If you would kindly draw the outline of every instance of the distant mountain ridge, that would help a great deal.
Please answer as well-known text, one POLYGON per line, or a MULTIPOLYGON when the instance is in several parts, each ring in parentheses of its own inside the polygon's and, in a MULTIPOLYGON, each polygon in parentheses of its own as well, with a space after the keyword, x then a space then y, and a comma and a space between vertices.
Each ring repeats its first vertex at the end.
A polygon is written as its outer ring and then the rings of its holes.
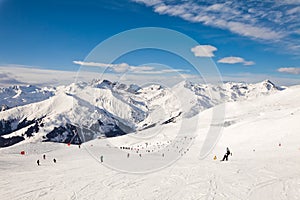
POLYGON ((142 87, 134 84, 128 85, 122 83, 105 80, 94 80, 89 83, 75 83, 65 86, 44 88, 40 88, 33 86, 14 86, 0 89, 0 103, 2 107, 0 114, 0 147, 10 146, 22 141, 47 141, 79 144, 100 137, 113 137, 169 123, 174 123, 181 118, 187 118, 192 117, 204 110, 225 102, 245 100, 264 95, 268 95, 284 89, 275 85, 271 81, 267 80, 260 83, 252 84, 227 82, 222 85, 198 84, 186 81, 180 83, 171 88, 166 88, 160 85, 150 85, 142 87))
POLYGON ((2 111, 12 107, 25 105, 28 104, 33 103, 44 100, 54 95, 55 88, 40 88, 32 85, 22 86, 17 85, 5 88, 0 88, 0 104, 2 107, 2 111))

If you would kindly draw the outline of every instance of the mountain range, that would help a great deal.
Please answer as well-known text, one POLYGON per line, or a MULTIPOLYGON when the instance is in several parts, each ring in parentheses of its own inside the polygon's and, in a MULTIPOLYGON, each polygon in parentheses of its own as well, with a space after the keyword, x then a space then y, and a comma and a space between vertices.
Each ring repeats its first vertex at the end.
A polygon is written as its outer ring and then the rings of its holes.
POLYGON ((181 118, 190 118, 205 110, 226 102, 242 101, 252 99, 257 97, 276 93, 286 88, 277 86, 269 80, 254 84, 228 82, 220 85, 204 84, 193 83, 188 81, 182 82, 170 88, 164 87, 157 84, 148 85, 142 87, 134 84, 128 85, 117 82, 112 82, 108 80, 94 80, 88 83, 84 82, 75 83, 65 86, 39 88, 31 85, 25 86, 13 86, 5 88, 0 88, 0 103, 1 107, 0 116, 0 147, 7 147, 22 142, 27 141, 31 142, 36 141, 46 141, 75 144, 80 144, 97 138, 106 137, 113 137, 148 129, 158 126, 163 126, 169 123, 174 123, 181 118))

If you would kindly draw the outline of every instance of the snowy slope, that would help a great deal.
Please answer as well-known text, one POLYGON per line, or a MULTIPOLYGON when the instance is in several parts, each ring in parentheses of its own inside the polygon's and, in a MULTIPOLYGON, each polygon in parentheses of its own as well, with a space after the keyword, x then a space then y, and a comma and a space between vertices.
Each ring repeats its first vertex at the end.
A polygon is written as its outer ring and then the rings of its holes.
POLYGON ((268 199, 272 200, 287 199, 300 199, 300 175, 299 170, 300 156, 299 146, 300 114, 300 87, 296 86, 267 96, 262 96, 242 101, 234 101, 226 103, 226 114, 222 135, 213 151, 203 160, 199 160, 199 154, 208 129, 210 125, 211 115, 218 106, 206 110, 192 117, 179 119, 176 123, 171 123, 144 130, 139 132, 140 138, 135 134, 130 134, 118 137, 91 141, 84 144, 79 148, 75 145, 68 146, 63 144, 34 142, 24 143, 0 150, 1 185, 0 190, 1 199, 146 199, 186 199, 245 200, 268 199), (228 162, 219 162, 225 152, 227 145, 233 153, 228 162), (125 173, 119 171, 141 172, 148 169, 158 169, 152 173, 143 173, 139 174, 125 173), (190 132, 189 127, 184 125, 198 123, 196 132, 190 132), (179 157, 177 162, 165 165, 175 157, 179 157), (178 136, 176 131, 180 130, 188 135, 178 136), (192 140, 189 146, 185 146, 186 141, 190 136, 192 140), (27 153, 24 157, 18 153, 23 149, 27 153), (41 160, 41 166, 36 166, 36 159, 41 160), (104 155, 104 162, 100 164, 100 155, 104 155), (43 153, 47 155, 46 161, 41 158, 43 153), (59 161, 55 165, 51 158, 55 158, 59 161), (130 149, 120 150, 120 147, 129 147, 130 149), (136 148, 141 148, 137 154, 136 148), (212 159, 217 155, 217 160, 212 159), (184 120, 184 124, 179 123, 184 120), (184 147, 184 151, 179 150, 184 147))

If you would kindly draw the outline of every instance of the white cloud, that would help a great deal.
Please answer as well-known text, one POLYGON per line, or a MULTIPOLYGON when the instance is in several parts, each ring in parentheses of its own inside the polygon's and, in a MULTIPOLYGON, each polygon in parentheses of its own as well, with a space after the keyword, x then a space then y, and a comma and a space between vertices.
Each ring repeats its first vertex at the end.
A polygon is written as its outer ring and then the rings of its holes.
MULTIPOLYGON (((2 65, 0 68, 1 73, 5 74, 6 76, 4 81, 1 77, 0 82, 0 87, 4 87, 14 85, 16 84, 21 85, 25 85, 30 84, 40 86, 53 86, 69 84, 76 81, 77 77, 77 72, 75 71, 63 71, 57 70, 41 69, 36 67, 20 65, 2 65)), ((87 75, 91 78, 92 77, 96 77, 95 73, 90 73, 87 75)))
POLYGON ((212 5, 211 5, 206 8, 207 11, 222 11, 222 9, 226 8, 225 4, 217 3, 212 5))
POLYGON ((300 74, 300 68, 290 67, 282 67, 284 68, 280 68, 276 71, 283 73, 296 74, 296 75, 300 74))
POLYGON ((240 57, 226 57, 224 58, 223 58, 217 61, 220 63, 233 64, 239 63, 243 63, 244 61, 244 59, 240 57))
POLYGON ((18 65, 2 65, 0 68, 0 87, 6 87, 14 85, 26 85, 30 84, 35 85, 40 87, 47 86, 54 86, 67 85, 72 83, 81 82, 89 82, 95 79, 107 79, 111 81, 118 81, 123 83, 130 84, 134 83, 139 85, 143 85, 149 83, 156 83, 164 85, 171 86, 185 80, 189 78, 195 77, 194 75, 185 73, 187 70, 175 69, 168 69, 153 71, 148 71, 149 75, 146 70, 141 73, 127 73, 123 74, 111 73, 107 73, 84 71, 67 71, 55 70, 43 69, 30 66, 18 65))
POLYGON ((107 68, 117 73, 131 72, 140 73, 145 71, 149 71, 154 70, 154 67, 148 66, 131 66, 126 63, 115 64, 111 64, 95 62, 74 61, 73 61, 74 64, 76 64, 84 66, 95 67, 99 67, 104 69, 107 68))
POLYGON ((294 37, 294 35, 300 27, 299 0, 264 1, 257 2, 255 1, 225 1, 213 0, 202 3, 203 1, 192 0, 188 1, 173 1, 151 0, 132 0, 132 1, 143 4, 154 9, 153 11, 162 15, 167 15, 181 18, 184 20, 194 23, 200 23, 204 25, 230 31, 235 34, 246 37, 266 43, 271 46, 273 50, 283 49, 288 50, 284 53, 300 54, 299 48, 295 48, 299 45, 299 38, 294 37), (278 48, 279 46, 283 48, 278 48))
POLYGON ((300 1, 298 0, 280 0, 282 1, 277 1, 277 3, 284 5, 300 5, 300 1))
POLYGON ((243 64, 247 66, 254 65, 256 63, 253 61, 244 61, 244 63, 243 64))
POLYGON ((233 64, 242 63, 244 65, 250 66, 248 65, 252 65, 256 64, 252 61, 247 61, 243 58, 239 57, 235 57, 231 56, 229 57, 225 57, 217 61, 219 63, 233 64))
POLYGON ((257 19, 264 18, 268 19, 270 18, 276 20, 273 16, 269 16, 263 11, 245 13, 241 12, 241 7, 245 7, 249 6, 248 10, 252 10, 257 7, 251 7, 250 8, 251 4, 247 5, 240 3, 231 4, 230 2, 226 3, 216 3, 212 2, 211 4, 201 5, 196 2, 188 1, 181 3, 180 2, 176 4, 167 2, 163 2, 158 0, 133 0, 134 2, 141 3, 145 4, 146 6, 153 7, 154 12, 161 14, 166 14, 172 16, 176 16, 188 21, 193 22, 198 22, 203 24, 228 30, 232 32, 243 36, 260 39, 267 40, 277 40, 283 38, 286 34, 280 30, 276 30, 272 27, 268 26, 259 20, 257 19), (261 13, 261 15, 257 17, 257 12, 261 13))
POLYGON ((143 3, 148 6, 152 6, 163 2, 160 0, 132 0, 135 2, 139 3, 143 3))
POLYGON ((107 68, 114 72, 119 73, 123 73, 125 72, 135 74, 158 74, 177 73, 186 72, 189 70, 179 69, 158 69, 152 66, 132 66, 126 63, 116 64, 110 64, 94 62, 74 61, 72 62, 75 64, 76 64, 84 66, 95 67, 99 67, 105 69, 107 68))
POLYGON ((111 69, 116 72, 119 73, 126 72, 130 67, 129 65, 125 63, 115 64, 110 64, 94 62, 75 61, 72 62, 75 64, 76 64, 84 66, 95 67, 99 67, 104 69, 106 68, 111 69))
POLYGON ((161 74, 174 73, 178 73, 187 72, 190 70, 176 69, 163 69, 161 70, 145 71, 136 72, 136 73, 141 74, 161 74))
MULTIPOLYGON (((197 75, 190 74, 184 73, 180 73, 166 77, 166 75, 155 74, 150 76, 148 74, 142 75, 144 74, 135 75, 137 74, 125 74, 121 76, 116 74, 108 73, 99 73, 84 71, 69 71, 51 70, 29 67, 31 66, 11 65, 0 66, 0 87, 5 87, 10 86, 16 84, 24 85, 29 84, 40 86, 54 86, 65 85, 80 81, 89 82, 93 79, 107 79, 113 81, 117 81, 128 84, 134 83, 139 85, 143 85, 149 83, 156 83, 171 86, 187 79, 195 82, 204 81, 197 75)), ((273 76, 262 74, 234 74, 230 75, 223 75, 222 78, 225 81, 252 82, 259 82, 266 79, 269 79, 279 85, 291 85, 300 84, 300 79, 292 78, 285 78, 273 76)), ((213 77, 208 77, 207 80, 215 78, 213 77)), ((214 79, 219 80, 219 76, 214 79)))
POLYGON ((84 66, 89 66, 98 67, 102 67, 104 68, 112 66, 112 64, 107 64, 101 63, 91 62, 77 61, 73 61, 74 64, 76 64, 84 66))
POLYGON ((191 49, 191 50, 194 54, 196 57, 214 57, 214 51, 217 51, 217 48, 213 46, 209 45, 199 45, 197 46, 196 46, 192 48, 191 49))
POLYGON ((289 15, 295 14, 300 12, 300 6, 298 6, 293 8, 289 10, 288 9, 286 13, 289 15))
POLYGON ((300 35, 300 27, 299 29, 297 29, 293 32, 296 34, 300 35))
POLYGON ((154 8, 156 9, 154 11, 158 13, 164 13, 168 10, 168 6, 167 6, 163 4, 154 8))
POLYGON ((250 37, 267 40, 277 40, 284 37, 284 35, 283 33, 271 30, 269 28, 263 27, 258 27, 251 25, 239 22, 229 22, 225 25, 231 32, 236 33, 245 36, 250 37))

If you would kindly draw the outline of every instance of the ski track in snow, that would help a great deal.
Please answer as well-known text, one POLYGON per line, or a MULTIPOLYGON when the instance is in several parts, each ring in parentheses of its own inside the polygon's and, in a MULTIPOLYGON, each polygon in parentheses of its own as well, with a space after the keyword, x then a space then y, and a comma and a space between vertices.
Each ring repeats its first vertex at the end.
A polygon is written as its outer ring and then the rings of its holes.
MULTIPOLYGON (((50 161, 42 161, 41 166, 36 166, 33 159, 28 154, 28 158, 20 157, 23 161, 22 165, 6 170, 2 174, 1 187, 0 191, 4 199, 205 199, 209 200, 214 199, 295 199, 299 198, 300 191, 299 190, 300 183, 299 174, 295 174, 295 166, 299 159, 295 160, 294 167, 290 164, 288 168, 294 169, 294 171, 278 174, 281 170, 282 166, 270 165, 253 161, 248 164, 246 168, 243 162, 234 161, 222 164, 210 160, 198 161, 189 161, 184 158, 168 168, 155 173, 140 175, 129 174, 113 171, 101 165, 88 155, 85 150, 79 150, 75 147, 70 147, 74 153, 67 157, 58 158, 59 162, 55 164, 50 161)), ((64 149, 58 155, 63 156, 64 149)), ((57 154, 56 150, 48 154, 57 154)), ((1 166, 3 162, 1 158, 1 166)))
MULTIPOLYGON (((205 167, 197 166, 197 163, 190 163, 188 168, 186 165, 171 166, 171 170, 166 169, 153 174, 139 175, 135 175, 111 171, 92 160, 94 159, 84 159, 84 162, 95 163, 89 166, 84 165, 79 159, 77 163, 81 166, 69 169, 72 161, 62 161, 68 163, 63 166, 59 163, 55 164, 45 163, 38 167, 34 165, 34 160, 28 159, 32 162, 27 163, 27 167, 31 167, 33 169, 15 172, 14 168, 10 169, 13 173, 5 173, 2 178, 1 185, 1 193, 4 199, 260 199, 264 197, 268 199, 297 199, 299 196, 299 174, 296 178, 290 177, 270 177, 270 169, 266 169, 258 174, 256 170, 265 168, 265 166, 260 166, 251 170, 247 169, 242 173, 240 168, 244 168, 243 163, 226 163, 225 169, 219 164, 213 163, 210 161, 204 161, 205 167), (264 176, 270 178, 266 181, 258 180, 258 176, 264 176)), ((88 156, 84 150, 78 154, 88 156)))

